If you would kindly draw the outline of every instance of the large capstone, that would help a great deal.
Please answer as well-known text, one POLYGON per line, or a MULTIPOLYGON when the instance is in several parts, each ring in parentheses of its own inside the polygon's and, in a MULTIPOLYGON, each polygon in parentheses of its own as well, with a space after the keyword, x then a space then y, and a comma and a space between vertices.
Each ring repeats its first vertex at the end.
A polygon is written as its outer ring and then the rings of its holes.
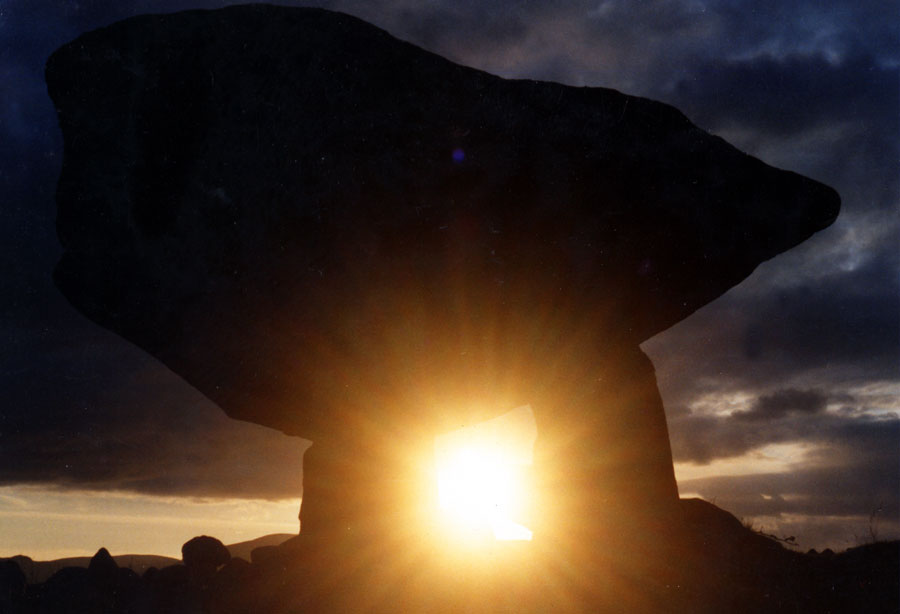
MULTIPOLYGON (((650 364, 637 345, 692 313, 747 277, 759 263, 799 243, 835 220, 840 200, 832 189, 791 172, 777 170, 701 130, 671 106, 602 88, 581 88, 529 80, 507 80, 445 60, 348 15, 315 9, 257 5, 133 18, 86 34, 53 53, 45 71, 64 137, 65 155, 58 191, 58 230, 65 252, 55 274, 56 284, 79 311, 145 349, 213 400, 229 415, 314 439, 309 464, 322 467, 321 502, 333 491, 337 475, 347 487, 313 517, 326 524, 340 505, 357 518, 351 500, 370 511, 397 494, 377 475, 398 475, 408 449, 432 435, 529 403, 536 412, 543 463, 571 463, 565 478, 544 478, 547 493, 591 493, 569 508, 625 502, 633 509, 655 509, 677 498, 663 408, 650 364)), ((318 488, 308 473, 307 495, 318 488)))

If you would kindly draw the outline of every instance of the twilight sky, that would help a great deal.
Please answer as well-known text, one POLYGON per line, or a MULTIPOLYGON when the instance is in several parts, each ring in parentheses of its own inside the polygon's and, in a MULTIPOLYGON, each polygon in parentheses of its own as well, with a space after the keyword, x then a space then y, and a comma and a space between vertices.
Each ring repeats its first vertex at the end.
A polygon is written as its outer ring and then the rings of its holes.
MULTIPOLYGON (((678 325, 643 344, 655 364, 667 412, 681 495, 699 495, 777 535, 795 535, 802 547, 846 548, 870 538, 900 536, 900 124, 900 38, 896 24, 900 3, 895 0, 742 1, 738 0, 352 0, 282 4, 315 5, 351 13, 449 59, 503 76, 608 87, 674 104, 697 124, 771 164, 807 175, 837 188, 844 201, 836 224, 792 251, 764 264, 745 282, 678 325)), ((208 517, 213 534, 235 541, 268 532, 295 531, 304 441, 231 419, 151 357, 77 314, 54 287, 50 275, 61 252, 54 230, 54 190, 61 163, 61 138, 43 80, 43 65, 50 52, 82 32, 136 14, 226 5, 212 0, 0 0, 0 525, 0 557, 27 550, 34 555, 95 551, 111 526, 156 527, 162 554, 176 550, 208 517), (33 535, 53 529, 58 543, 30 549, 33 535), (201 518, 190 529, 178 524, 179 517, 201 518), (90 530, 69 522, 75 512, 90 530), (162 526, 180 528, 164 540, 162 526)), ((120 548, 147 551, 151 546, 130 539, 124 529, 120 548)))

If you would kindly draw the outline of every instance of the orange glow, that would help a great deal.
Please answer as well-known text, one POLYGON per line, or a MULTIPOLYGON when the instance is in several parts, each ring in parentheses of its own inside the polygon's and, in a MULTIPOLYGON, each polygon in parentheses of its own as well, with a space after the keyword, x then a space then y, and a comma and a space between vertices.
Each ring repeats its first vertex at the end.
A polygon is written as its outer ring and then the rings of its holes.
POLYGON ((435 462, 439 510, 446 532, 462 537, 490 534, 497 540, 531 540, 532 533, 527 527, 514 522, 528 503, 524 477, 526 467, 531 464, 536 431, 531 407, 523 406, 496 418, 444 434, 435 439, 435 462))

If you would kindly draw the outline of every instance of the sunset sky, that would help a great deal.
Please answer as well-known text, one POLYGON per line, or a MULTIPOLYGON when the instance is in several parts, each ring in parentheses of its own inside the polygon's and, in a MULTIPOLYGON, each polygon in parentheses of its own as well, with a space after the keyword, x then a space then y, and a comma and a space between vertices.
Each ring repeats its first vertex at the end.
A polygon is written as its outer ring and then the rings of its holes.
MULTIPOLYGON (((900 40, 896 24, 900 3, 892 0, 643 0, 491 0, 352 0, 282 4, 320 6, 353 14, 446 58, 505 77, 550 80, 577 86, 602 86, 671 103, 697 124, 769 163, 825 182, 840 191, 844 207, 836 223, 797 248, 766 263, 741 285, 642 346, 654 361, 666 410, 681 495, 702 497, 769 532, 795 538, 802 548, 847 548, 871 539, 900 537, 900 177, 900 40)), ((102 545, 117 553, 146 552, 175 555, 185 540, 203 532, 233 543, 268 533, 296 531, 305 441, 231 419, 153 358, 78 314, 54 287, 50 275, 61 252, 56 236, 54 191, 62 159, 61 137, 43 79, 43 64, 53 50, 83 32, 137 14, 223 6, 228 2, 176 0, 0 0, 0 467, 0 557, 23 553, 39 559, 92 553, 102 545)))

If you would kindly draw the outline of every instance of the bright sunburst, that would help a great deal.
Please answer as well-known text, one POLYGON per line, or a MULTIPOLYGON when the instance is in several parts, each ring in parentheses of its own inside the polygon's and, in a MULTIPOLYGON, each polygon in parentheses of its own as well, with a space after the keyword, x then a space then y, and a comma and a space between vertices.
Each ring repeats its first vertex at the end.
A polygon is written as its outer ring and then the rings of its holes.
POLYGON ((526 467, 531 464, 536 431, 531 408, 524 406, 491 420, 442 435, 435 440, 435 456, 438 485, 438 505, 443 517, 453 532, 465 534, 478 534, 489 532, 498 540, 530 540, 533 532, 514 521, 527 502, 523 476, 526 467))

